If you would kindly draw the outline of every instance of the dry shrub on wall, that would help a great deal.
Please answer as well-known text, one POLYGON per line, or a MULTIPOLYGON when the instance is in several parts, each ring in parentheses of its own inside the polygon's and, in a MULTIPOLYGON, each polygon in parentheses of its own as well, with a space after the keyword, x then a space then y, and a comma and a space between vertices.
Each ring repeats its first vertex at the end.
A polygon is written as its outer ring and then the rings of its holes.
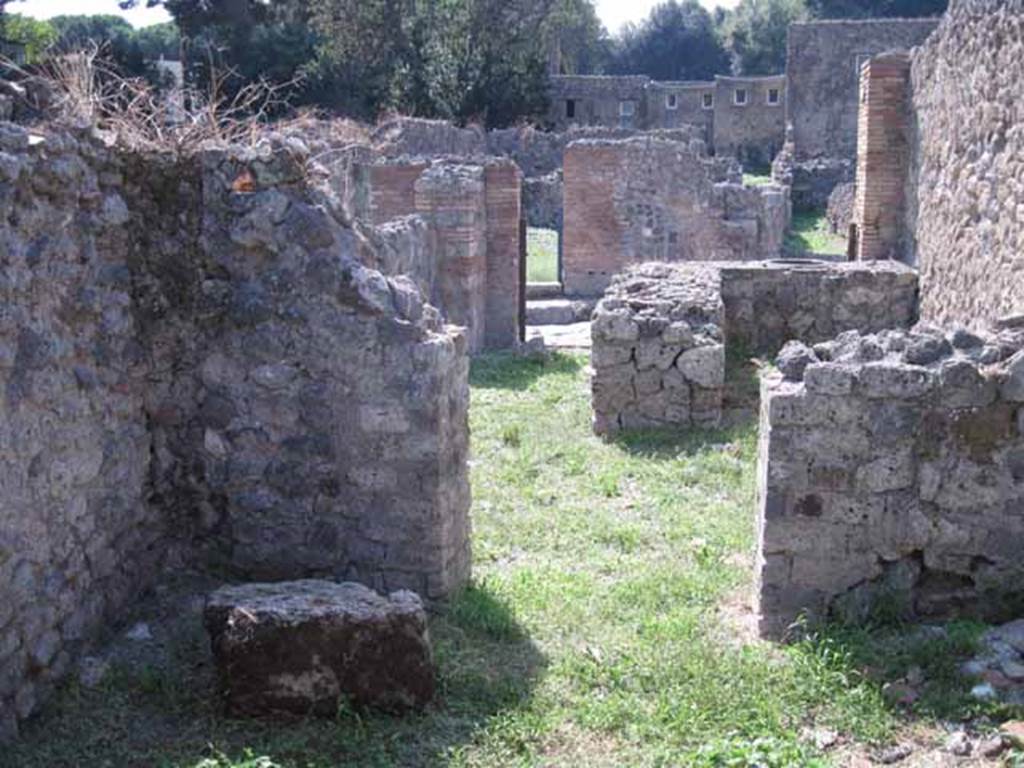
MULTIPOLYGON (((34 72, 27 72, 8 61, 6 66, 27 80, 36 82, 46 94, 45 104, 36 104, 48 118, 60 122, 92 125, 113 135, 118 144, 135 151, 155 151, 187 154, 214 144, 254 145, 264 134, 270 118, 288 107, 288 95, 299 82, 272 83, 261 79, 236 90, 229 87, 235 73, 212 67, 206 91, 190 87, 159 89, 143 78, 125 78, 106 60, 100 47, 95 47, 52 57, 34 72)), ((277 130, 287 129, 287 120, 274 125, 277 130)))

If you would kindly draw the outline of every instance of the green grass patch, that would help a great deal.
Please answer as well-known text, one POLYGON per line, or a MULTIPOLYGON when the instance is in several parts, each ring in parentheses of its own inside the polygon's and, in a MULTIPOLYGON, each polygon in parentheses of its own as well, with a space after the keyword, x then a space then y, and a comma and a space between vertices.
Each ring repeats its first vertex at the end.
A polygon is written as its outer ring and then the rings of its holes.
POLYGON ((609 443, 592 436, 586 358, 556 354, 546 363, 493 354, 474 360, 471 377, 474 582, 430 622, 440 680, 439 702, 423 715, 395 718, 342 709, 334 720, 282 723, 230 720, 221 715, 207 652, 188 643, 174 671, 118 676, 99 692, 69 688, 20 744, 0 755, 0 765, 33 768, 146 765, 164 768, 327 768, 337 766, 582 766, 813 767, 831 764, 802 738, 807 727, 828 727, 865 744, 884 743, 900 730, 905 715, 884 703, 881 686, 918 665, 932 682, 910 715, 927 723, 989 711, 964 696, 970 684, 955 676, 956 659, 972 651, 977 625, 955 625, 941 636, 895 627, 827 632, 783 648, 738 635, 729 607, 743 602, 753 586, 755 425, 708 432, 653 431, 627 434, 609 443))
POLYGON ((527 282, 532 283, 558 282, 558 232, 554 230, 531 228, 527 230, 527 282))
POLYGON ((789 232, 786 234, 785 244, 788 250, 793 253, 804 253, 836 256, 846 254, 847 243, 845 238, 833 234, 830 230, 823 211, 803 212, 794 212, 789 232))
POLYGON ((762 173, 743 173, 743 184, 747 186, 764 186, 774 183, 769 171, 762 173))

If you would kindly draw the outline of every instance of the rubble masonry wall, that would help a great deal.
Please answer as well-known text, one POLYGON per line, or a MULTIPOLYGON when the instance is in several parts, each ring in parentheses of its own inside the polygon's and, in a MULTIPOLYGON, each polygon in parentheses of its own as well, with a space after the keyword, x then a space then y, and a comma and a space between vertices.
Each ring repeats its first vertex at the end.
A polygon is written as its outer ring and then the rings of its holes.
POLYGON ((416 234, 409 228, 367 235, 340 222, 331 200, 311 178, 309 160, 278 144, 254 150, 211 150, 183 159, 125 154, 91 135, 54 132, 43 138, 0 124, 1 237, 5 244, 0 335, 0 468, 6 501, 0 509, 0 734, 10 736, 49 694, 74 657, 171 563, 212 564, 242 578, 322 577, 358 580, 383 591, 409 587, 429 599, 446 596, 468 578, 468 361, 462 333, 441 325, 437 311, 424 303, 412 278, 385 276, 362 262, 377 242, 400 242, 416 234))
POLYGON ((915 54, 912 71, 912 122, 914 129, 908 191, 908 261, 919 266, 922 283, 922 316, 933 323, 960 323, 977 329, 1000 316, 1024 313, 1024 176, 1024 106, 1020 97, 1024 66, 1024 4, 1019 0, 992 3, 985 0, 956 0, 938 30, 915 54))
POLYGON ((773 357, 787 341, 821 342, 851 328, 868 332, 911 325, 916 319, 917 277, 913 270, 896 262, 789 264, 782 262, 720 262, 697 264, 647 264, 630 269, 615 279, 596 309, 592 326, 592 402, 595 432, 608 435, 624 429, 665 426, 717 426, 722 415, 727 355, 773 357))
POLYGON ((819 351, 826 362, 811 363, 794 382, 774 375, 763 380, 758 480, 760 631, 765 636, 782 637, 799 615, 860 622, 877 611, 909 619, 935 620, 964 615, 997 622, 1018 615, 1024 601, 1020 548, 1024 541, 1024 356, 1015 351, 1024 341, 1019 332, 981 339, 962 331, 947 334, 926 330, 916 333, 892 331, 865 338, 851 332, 819 351))

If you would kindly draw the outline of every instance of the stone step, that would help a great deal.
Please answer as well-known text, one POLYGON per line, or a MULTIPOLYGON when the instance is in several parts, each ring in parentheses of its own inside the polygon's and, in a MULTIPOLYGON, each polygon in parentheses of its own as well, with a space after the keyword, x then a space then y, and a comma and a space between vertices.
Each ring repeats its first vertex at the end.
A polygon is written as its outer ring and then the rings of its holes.
POLYGON ((534 283, 528 283, 526 287, 526 296, 528 300, 539 299, 554 299, 561 298, 563 294, 563 285, 559 282, 536 282, 534 283))
POLYGON ((531 300, 527 302, 526 315, 527 325, 566 325, 589 320, 594 306, 594 301, 561 299, 531 300))

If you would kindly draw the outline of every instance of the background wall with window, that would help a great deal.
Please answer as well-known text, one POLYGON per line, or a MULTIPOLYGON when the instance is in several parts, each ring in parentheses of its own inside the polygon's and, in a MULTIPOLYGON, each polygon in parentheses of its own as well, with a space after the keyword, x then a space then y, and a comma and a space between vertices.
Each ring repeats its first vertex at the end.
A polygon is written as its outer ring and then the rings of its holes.
POLYGON ((747 170, 766 170, 782 146, 785 136, 785 105, 786 77, 781 75, 768 77, 716 77, 712 142, 717 154, 729 154, 738 157, 747 170))

